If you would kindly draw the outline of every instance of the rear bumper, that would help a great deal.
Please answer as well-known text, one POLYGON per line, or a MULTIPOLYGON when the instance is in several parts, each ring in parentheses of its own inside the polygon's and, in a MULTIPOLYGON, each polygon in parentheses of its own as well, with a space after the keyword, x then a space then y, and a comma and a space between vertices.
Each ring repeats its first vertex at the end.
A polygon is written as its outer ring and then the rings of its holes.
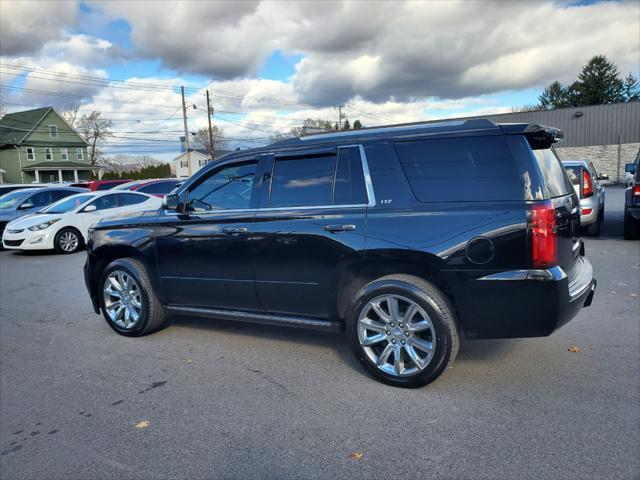
POLYGON ((495 273, 477 278, 463 278, 459 275, 452 281, 454 298, 460 317, 462 328, 467 338, 507 338, 547 336, 576 316, 582 308, 591 305, 597 283, 593 275, 593 268, 588 260, 581 256, 572 272, 570 277, 559 267, 543 270, 519 270, 495 273))
POLYGON ((580 206, 581 212, 589 209, 592 211, 588 214, 581 213, 580 220, 581 226, 587 226, 597 222, 599 218, 601 206, 596 195, 586 198, 580 199, 580 206))
POLYGON ((635 220, 640 221, 640 207, 627 207, 625 210, 625 215, 628 215, 635 220))

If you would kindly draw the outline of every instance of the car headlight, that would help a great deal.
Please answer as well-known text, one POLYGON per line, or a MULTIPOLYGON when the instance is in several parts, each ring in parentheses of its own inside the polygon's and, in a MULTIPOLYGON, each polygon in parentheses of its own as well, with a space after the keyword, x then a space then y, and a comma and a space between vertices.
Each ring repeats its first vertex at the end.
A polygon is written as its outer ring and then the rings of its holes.
POLYGON ((59 221, 61 219, 53 219, 51 220, 34 226, 27 228, 31 231, 36 231, 43 230, 47 228, 53 224, 59 221))

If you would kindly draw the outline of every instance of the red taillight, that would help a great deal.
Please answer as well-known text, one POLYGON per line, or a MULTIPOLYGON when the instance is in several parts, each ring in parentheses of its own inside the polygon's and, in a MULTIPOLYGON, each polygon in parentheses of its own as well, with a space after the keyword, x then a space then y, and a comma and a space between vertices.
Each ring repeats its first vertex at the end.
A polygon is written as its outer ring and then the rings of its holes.
POLYGON ((593 209, 589 208, 582 208, 581 211, 581 215, 588 215, 592 213, 593 209))
POLYGON ((539 268, 544 268, 555 265, 557 261, 557 239, 555 210, 551 202, 545 202, 538 204, 534 204, 531 209, 531 224, 532 256, 533 266, 539 268))
POLYGON ((632 191, 632 195, 635 197, 640 197, 640 185, 637 185, 633 187, 632 191))
POLYGON ((593 185, 591 176, 588 170, 584 169, 582 171, 582 189, 583 197, 588 197, 593 195, 593 185))

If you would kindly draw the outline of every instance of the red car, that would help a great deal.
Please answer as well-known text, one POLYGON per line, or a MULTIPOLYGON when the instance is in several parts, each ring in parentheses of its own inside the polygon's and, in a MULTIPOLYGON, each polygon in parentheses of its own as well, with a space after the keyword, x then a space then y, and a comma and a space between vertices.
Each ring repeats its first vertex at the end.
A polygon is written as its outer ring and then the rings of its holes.
POLYGON ((99 191, 108 190, 122 184, 131 182, 133 180, 127 179, 122 179, 120 180, 100 180, 90 181, 86 184, 86 188, 87 188, 91 191, 99 191))
POLYGON ((135 181, 131 181, 122 185, 118 185, 115 189, 120 190, 126 190, 137 191, 162 198, 173 190, 177 186, 182 183, 180 180, 173 178, 167 179, 152 179, 135 181))

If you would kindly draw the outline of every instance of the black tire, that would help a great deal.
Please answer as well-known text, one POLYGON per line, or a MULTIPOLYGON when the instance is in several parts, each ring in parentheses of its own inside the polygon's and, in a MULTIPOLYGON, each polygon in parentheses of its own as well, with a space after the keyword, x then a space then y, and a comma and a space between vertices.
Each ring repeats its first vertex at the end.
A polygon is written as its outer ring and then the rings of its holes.
POLYGON ((71 227, 67 227, 62 229, 55 235, 54 240, 54 248, 57 254, 70 254, 75 253, 81 250, 84 246, 84 242, 83 238, 81 234, 77 229, 71 227), (70 235, 75 237, 77 241, 76 247, 71 250, 65 249, 62 242, 63 236, 67 237, 66 236, 70 235))
POLYGON ((627 240, 637 240, 640 236, 640 223, 627 214, 624 214, 624 238, 627 240))
POLYGON ((105 319, 111 328, 119 334, 132 337, 143 336, 157 331, 165 327, 169 322, 169 317, 155 294, 152 285, 145 267, 141 262, 133 258, 121 258, 113 261, 107 266, 100 276, 99 285, 99 299, 102 312, 105 319), (109 274, 117 270, 122 271, 133 277, 140 290, 141 307, 139 317, 136 323, 130 328, 124 328, 116 324, 111 318, 107 312, 103 291, 105 283, 109 274))
POLYGON ((599 218, 596 222, 586 227, 586 234, 589 236, 595 237, 599 237, 600 235, 601 220, 599 218))
POLYGON ((420 278, 409 275, 389 275, 376 280, 363 287, 356 295, 349 310, 346 326, 350 345, 355 355, 369 372, 380 381, 390 385, 407 388, 415 388, 423 386, 437 379, 454 360, 458 351, 460 342, 455 311, 445 294, 432 284, 420 278), (411 375, 401 376, 385 372, 378 368, 366 353, 360 342, 358 334, 358 319, 363 309, 367 307, 370 300, 385 294, 395 294, 415 302, 428 315, 434 330, 436 341, 435 349, 430 361, 423 370, 411 375))

